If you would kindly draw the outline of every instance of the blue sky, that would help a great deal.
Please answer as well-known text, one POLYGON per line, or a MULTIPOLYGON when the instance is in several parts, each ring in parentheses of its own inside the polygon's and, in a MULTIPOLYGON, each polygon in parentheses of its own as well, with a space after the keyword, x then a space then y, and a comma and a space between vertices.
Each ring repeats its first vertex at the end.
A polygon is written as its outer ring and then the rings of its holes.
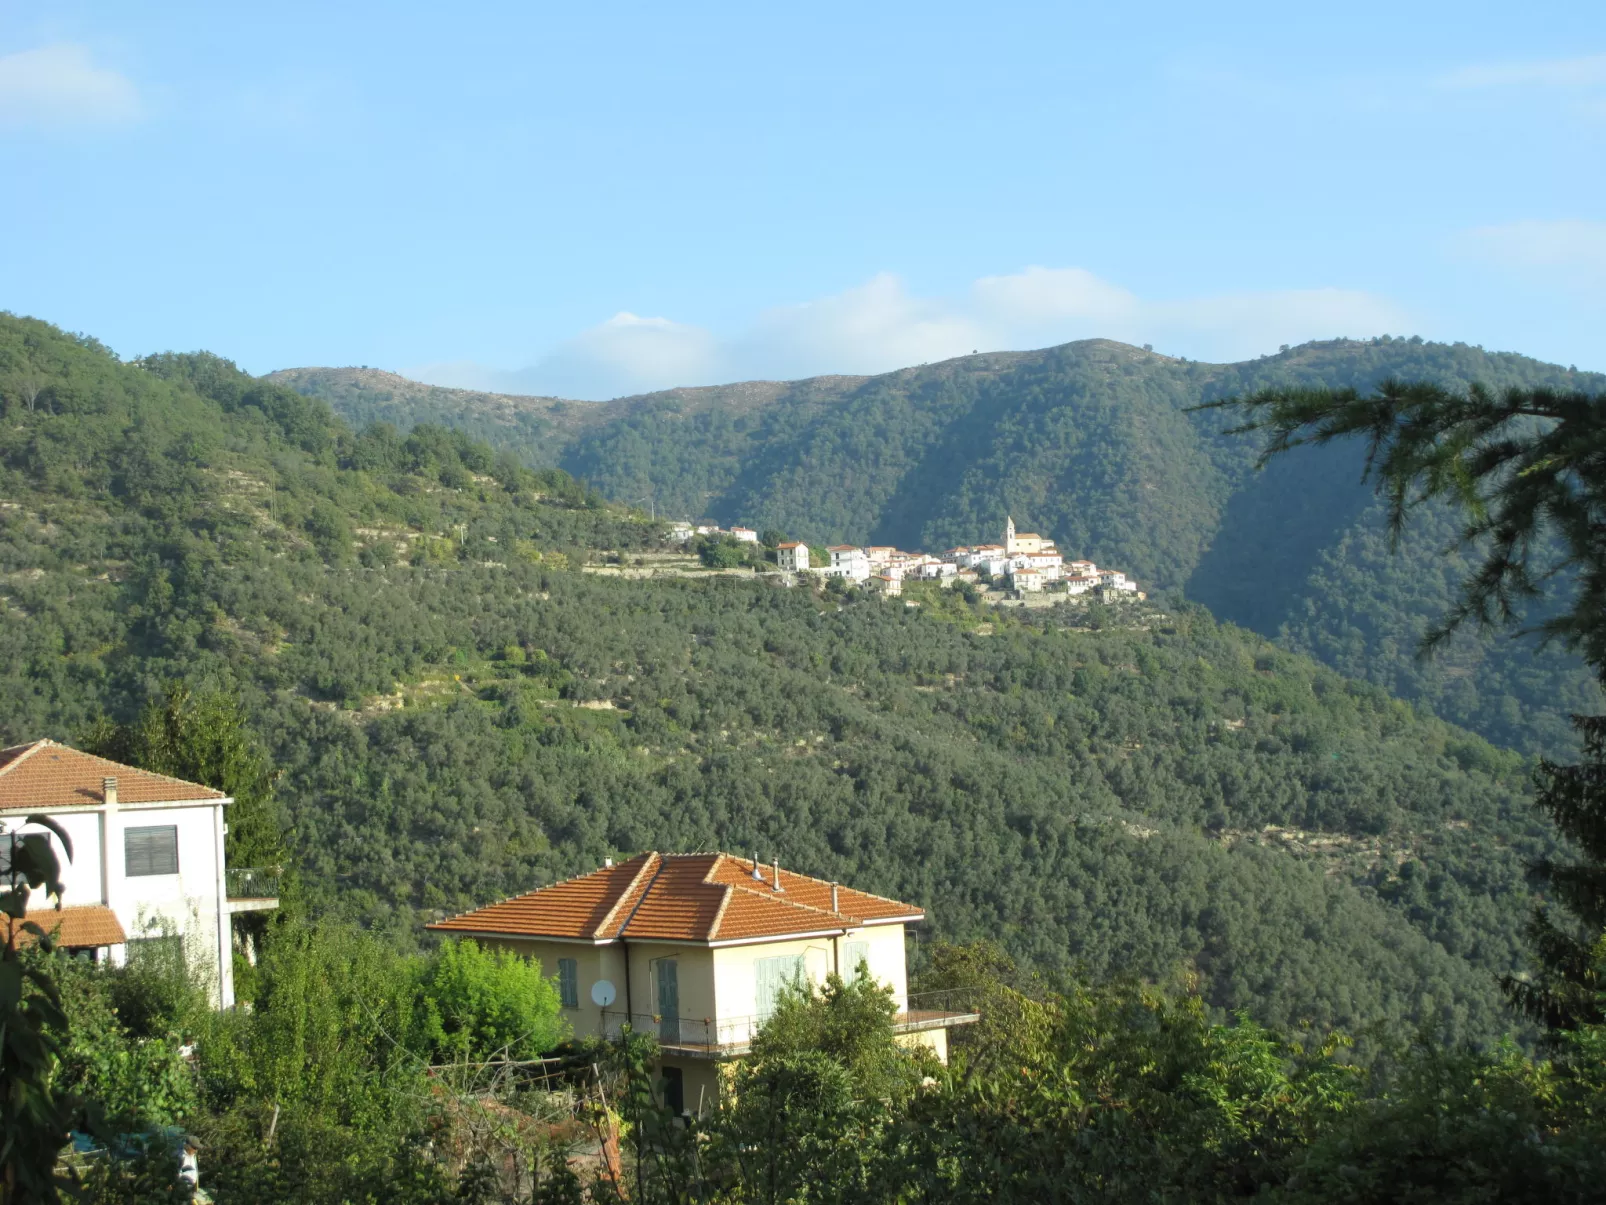
POLYGON ((0 307, 94 334, 125 356, 204 346, 255 372, 300 365, 372 364, 444 382, 595 398, 671 384, 882 370, 967 352, 1107 335, 1199 359, 1240 359, 1308 338, 1420 333, 1606 370, 1606 4, 1121 4, 407 4, 0 3, 0 307))

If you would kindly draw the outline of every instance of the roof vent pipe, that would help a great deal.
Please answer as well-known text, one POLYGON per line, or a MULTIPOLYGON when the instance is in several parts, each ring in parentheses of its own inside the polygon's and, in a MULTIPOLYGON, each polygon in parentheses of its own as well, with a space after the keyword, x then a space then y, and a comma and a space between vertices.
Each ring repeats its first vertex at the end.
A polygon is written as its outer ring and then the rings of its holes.
POLYGON ((761 870, 756 850, 755 849, 752 860, 753 864, 751 873, 751 877, 755 880, 759 881, 763 881, 764 876, 761 870))
POLYGON ((831 885, 830 905, 833 912, 839 912, 839 888, 837 883, 833 882, 831 885))
POLYGON ((774 861, 774 869, 773 890, 778 893, 784 893, 784 889, 781 884, 779 860, 777 856, 774 861))
POLYGON ((118 779, 114 776, 103 777, 103 795, 104 803, 109 806, 116 806, 118 802, 118 779))

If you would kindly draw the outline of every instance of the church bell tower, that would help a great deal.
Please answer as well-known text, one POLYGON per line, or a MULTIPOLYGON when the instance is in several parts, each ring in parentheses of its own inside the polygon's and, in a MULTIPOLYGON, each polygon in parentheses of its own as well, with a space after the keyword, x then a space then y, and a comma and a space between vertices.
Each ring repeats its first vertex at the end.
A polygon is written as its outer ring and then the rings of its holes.
POLYGON ((1016 529, 1011 516, 1007 516, 1004 536, 1005 556, 1011 556, 1015 554, 1016 529))

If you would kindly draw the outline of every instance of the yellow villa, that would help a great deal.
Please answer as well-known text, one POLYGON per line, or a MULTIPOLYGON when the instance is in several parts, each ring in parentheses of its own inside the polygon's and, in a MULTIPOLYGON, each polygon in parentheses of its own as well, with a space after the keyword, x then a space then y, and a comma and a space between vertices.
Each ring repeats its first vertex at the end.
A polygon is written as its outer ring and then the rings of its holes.
POLYGON ((720 1064, 742 1056, 789 983, 821 983, 832 971, 850 977, 862 963, 870 975, 891 988, 898 1011, 893 1024, 903 1041, 927 1046, 945 1061, 948 1027, 976 1021, 976 1014, 911 1008, 905 969, 905 928, 926 918, 918 907, 724 853, 664 854, 652 852, 428 926, 431 930, 466 937, 537 960, 558 983, 563 1010, 577 1036, 615 1036, 625 1023, 659 1036, 667 1100, 678 1109, 696 1109, 720 1089, 720 1064))

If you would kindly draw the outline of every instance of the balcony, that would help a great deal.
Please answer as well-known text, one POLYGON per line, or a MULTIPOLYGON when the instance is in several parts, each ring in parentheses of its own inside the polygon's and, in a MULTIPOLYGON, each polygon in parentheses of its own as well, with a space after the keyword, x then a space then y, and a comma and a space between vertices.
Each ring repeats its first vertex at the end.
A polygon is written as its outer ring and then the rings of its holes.
POLYGON ((276 867, 268 868, 227 868, 225 872, 227 903, 227 910, 230 914, 273 910, 278 907, 282 870, 276 867))
MULTIPOLYGON (((628 1021, 634 1031, 656 1035, 663 1053, 681 1057, 717 1059, 738 1058, 749 1053, 755 1037, 769 1019, 768 1015, 750 1015, 715 1019, 675 1018, 653 1014, 606 1010, 602 1013, 604 1036, 615 1039, 628 1021)), ((933 992, 908 996, 891 1022, 895 1034, 907 1034, 976 1023, 981 1017, 952 992, 933 992)))

